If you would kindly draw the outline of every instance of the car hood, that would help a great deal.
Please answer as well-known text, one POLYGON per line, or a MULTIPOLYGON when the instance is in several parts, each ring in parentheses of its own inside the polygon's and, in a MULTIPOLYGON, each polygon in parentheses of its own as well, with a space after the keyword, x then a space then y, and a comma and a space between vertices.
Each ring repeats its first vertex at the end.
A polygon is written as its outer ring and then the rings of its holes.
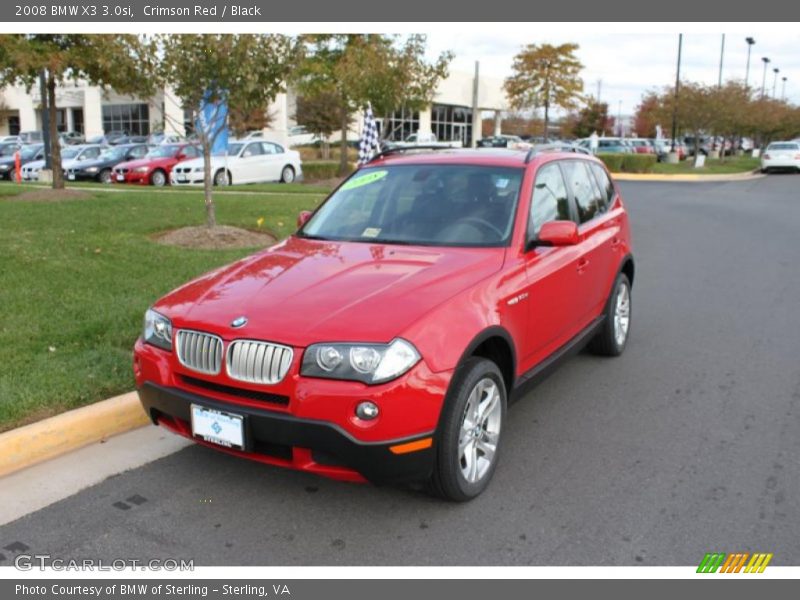
POLYGON ((117 165, 118 168, 124 168, 132 170, 141 167, 155 168, 159 166, 164 167, 176 162, 174 158, 170 157, 162 157, 158 158, 144 158, 123 162, 117 165))
MULTIPOLYGON (((210 160, 212 168, 225 165, 224 164, 239 160, 237 157, 215 156, 211 156, 210 160)), ((204 159, 201 157, 182 161, 181 160, 180 167, 188 167, 193 169, 198 167, 202 168, 204 165, 204 159)))
POLYGON ((155 310, 172 319, 174 328, 192 328, 217 333, 224 338, 251 337, 303 347, 315 342, 328 341, 387 342, 400 334, 433 308, 499 270, 504 262, 505 248, 445 248, 320 241, 291 237, 286 241, 236 263, 204 275, 167 295, 154 306, 155 310), (233 329, 229 324, 244 315, 249 321, 242 329, 233 329))
POLYGON ((80 162, 72 160, 64 161, 64 167, 73 168, 79 170, 84 170, 93 167, 106 167, 118 164, 118 159, 92 159, 90 160, 80 161, 80 162))

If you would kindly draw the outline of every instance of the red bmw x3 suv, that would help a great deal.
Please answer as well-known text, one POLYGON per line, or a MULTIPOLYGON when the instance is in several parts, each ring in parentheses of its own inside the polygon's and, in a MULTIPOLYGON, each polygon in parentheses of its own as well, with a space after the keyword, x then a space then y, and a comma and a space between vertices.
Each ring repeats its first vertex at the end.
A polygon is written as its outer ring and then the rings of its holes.
POLYGON ((588 343, 599 354, 614 356, 623 352, 629 334, 634 273, 628 218, 618 190, 600 160, 585 155, 494 150, 399 151, 380 154, 339 186, 313 214, 301 214, 299 230, 287 239, 245 259, 202 276, 158 300, 146 314, 143 334, 135 346, 134 369, 141 402, 153 422, 198 442, 240 456, 345 480, 381 482, 426 481, 435 493, 457 502, 471 499, 486 489, 497 463, 509 400, 517 397, 556 361, 588 343))

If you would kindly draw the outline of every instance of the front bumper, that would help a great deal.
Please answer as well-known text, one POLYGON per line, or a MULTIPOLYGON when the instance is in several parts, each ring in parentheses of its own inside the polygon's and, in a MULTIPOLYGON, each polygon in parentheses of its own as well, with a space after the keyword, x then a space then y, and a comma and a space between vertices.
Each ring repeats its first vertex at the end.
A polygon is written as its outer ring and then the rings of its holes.
POLYGON ((397 455, 390 448, 399 444, 430 436, 419 436, 391 441, 367 442, 357 440, 341 428, 330 422, 301 418, 285 413, 223 402, 180 389, 144 382, 137 390, 145 410, 152 421, 201 444, 232 454, 274 465, 297 469, 345 481, 370 481, 374 483, 391 483, 419 481, 429 478, 433 468, 435 445, 424 449, 397 455), (243 451, 216 445, 192 436, 190 411, 192 403, 244 417, 245 447, 243 451))
POLYGON ((129 171, 125 173, 119 173, 115 171, 112 178, 112 183, 127 184, 149 185, 150 181, 150 172, 141 172, 129 171), (122 176, 122 180, 118 179, 121 174, 122 176))

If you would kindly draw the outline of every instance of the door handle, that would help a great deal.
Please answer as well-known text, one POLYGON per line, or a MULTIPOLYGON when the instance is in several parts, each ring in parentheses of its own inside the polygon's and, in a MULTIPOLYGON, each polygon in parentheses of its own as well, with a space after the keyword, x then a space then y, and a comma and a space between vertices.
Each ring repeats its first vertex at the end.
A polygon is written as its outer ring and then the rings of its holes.
POLYGON ((577 264, 577 268, 578 272, 583 272, 589 264, 589 260, 585 258, 580 258, 577 264))

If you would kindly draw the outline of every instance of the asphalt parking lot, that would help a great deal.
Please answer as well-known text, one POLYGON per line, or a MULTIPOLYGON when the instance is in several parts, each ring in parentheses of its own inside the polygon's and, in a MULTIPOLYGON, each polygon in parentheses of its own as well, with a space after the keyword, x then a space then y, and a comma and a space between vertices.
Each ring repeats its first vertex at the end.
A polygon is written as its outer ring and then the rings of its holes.
POLYGON ((757 551, 774 553, 773 565, 800 565, 800 188, 800 176, 779 175, 738 183, 622 183, 631 216, 637 269, 633 293, 633 323, 628 349, 620 359, 603 359, 584 353, 572 358, 510 410, 500 464, 488 492, 467 505, 446 504, 415 490, 346 484, 260 465, 193 446, 117 476, 0 528, 0 547, 6 563, 22 548, 60 558, 182 557, 206 565, 696 565, 707 551, 757 551))

